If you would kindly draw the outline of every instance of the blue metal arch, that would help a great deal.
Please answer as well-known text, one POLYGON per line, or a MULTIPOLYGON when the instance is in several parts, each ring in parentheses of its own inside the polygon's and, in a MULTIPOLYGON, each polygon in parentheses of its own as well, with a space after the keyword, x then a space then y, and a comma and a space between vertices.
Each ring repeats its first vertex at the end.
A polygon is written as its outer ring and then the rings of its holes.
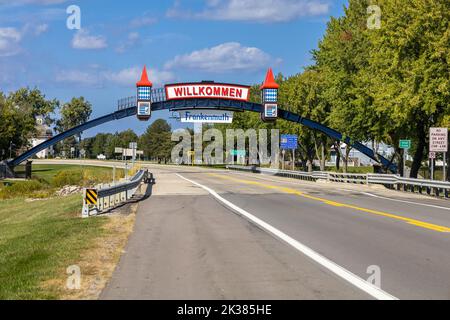
MULTIPOLYGON (((246 111, 261 113, 263 105, 256 103, 232 100, 218 99, 185 99, 183 100, 175 100, 154 102, 151 107, 152 111, 168 110, 175 111, 194 109, 214 109, 229 110, 241 112, 246 111)), ((69 137, 80 133, 86 130, 110 121, 121 119, 127 117, 137 115, 137 107, 130 107, 87 122, 71 129, 58 135, 29 150, 7 164, 13 168, 43 150, 69 137)), ((336 140, 342 141, 351 146, 375 161, 380 163, 391 171, 397 173, 397 166, 382 156, 377 154, 372 150, 359 142, 354 142, 348 137, 344 138, 342 134, 335 130, 291 112, 279 108, 279 118, 300 124, 312 129, 317 130, 336 140)))
POLYGON ((136 107, 132 107, 126 109, 120 110, 115 112, 87 122, 66 131, 57 135, 50 139, 34 147, 8 163, 9 167, 14 167, 32 157, 39 152, 48 148, 63 140, 80 133, 84 131, 97 126, 111 121, 116 120, 135 115, 137 111, 136 107))

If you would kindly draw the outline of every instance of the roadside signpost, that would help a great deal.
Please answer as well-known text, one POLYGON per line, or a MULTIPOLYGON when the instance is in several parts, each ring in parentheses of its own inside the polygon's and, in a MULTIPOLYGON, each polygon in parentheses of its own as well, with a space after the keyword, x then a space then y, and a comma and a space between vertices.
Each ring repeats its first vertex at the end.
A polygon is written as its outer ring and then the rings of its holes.
POLYGON ((191 165, 194 166, 194 161, 195 151, 188 151, 189 160, 191 165))
POLYGON ((134 168, 136 158, 137 144, 137 142, 130 142, 129 145, 129 147, 132 151, 131 158, 132 156, 132 165, 134 168))
POLYGON ((403 149, 403 177, 406 177, 406 159, 407 149, 408 151, 411 147, 411 140, 400 140, 399 145, 400 148, 403 149))
POLYGON ((400 144, 399 145, 401 149, 410 149, 411 147, 411 140, 400 140, 400 144))
POLYGON ((247 154, 246 150, 231 150, 230 154, 232 155, 230 156, 237 157, 238 159, 238 163, 245 164, 245 157, 247 154), (239 161, 240 160, 242 161, 239 161))
POLYGON ((434 153, 437 152, 443 153, 443 181, 446 181, 446 157, 448 150, 448 128, 430 128, 430 134, 429 138, 430 142, 429 151, 434 153))
POLYGON ((431 151, 429 152, 429 156, 430 162, 431 172, 430 176, 431 180, 434 180, 434 161, 436 157, 436 153, 431 151))
POLYGON ((246 155, 246 151, 244 150, 231 150, 231 154, 232 156, 245 157, 246 155))
MULTIPOLYGON (((298 147, 298 136, 296 135, 282 135, 280 145, 281 143, 281 149, 286 150, 292 150, 292 165, 293 169, 291 170, 295 170, 295 151, 298 147)), ((283 169, 284 167, 284 152, 283 154, 283 169)))

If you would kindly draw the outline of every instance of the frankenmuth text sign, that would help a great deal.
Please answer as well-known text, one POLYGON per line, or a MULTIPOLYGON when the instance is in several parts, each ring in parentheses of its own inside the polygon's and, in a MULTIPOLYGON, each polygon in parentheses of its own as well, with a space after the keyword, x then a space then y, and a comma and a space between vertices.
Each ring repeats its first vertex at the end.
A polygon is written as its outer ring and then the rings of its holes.
POLYGON ((181 122, 190 123, 232 123, 233 119, 233 111, 217 110, 190 110, 188 111, 180 111, 180 118, 181 122))
POLYGON ((184 84, 171 84, 165 86, 167 100, 186 99, 216 98, 221 99, 227 99, 244 101, 248 101, 250 87, 246 86, 230 84, 208 83, 188 83, 184 84))

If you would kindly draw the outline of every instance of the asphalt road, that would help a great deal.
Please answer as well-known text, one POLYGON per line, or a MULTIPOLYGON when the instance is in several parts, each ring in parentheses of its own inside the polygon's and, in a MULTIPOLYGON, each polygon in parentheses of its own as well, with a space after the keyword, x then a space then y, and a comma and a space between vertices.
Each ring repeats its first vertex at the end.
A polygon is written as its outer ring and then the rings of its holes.
POLYGON ((140 204, 135 229, 113 277, 101 295, 101 299, 370 299, 391 297, 401 299, 450 299, 450 202, 416 195, 384 190, 380 187, 370 188, 366 186, 305 182, 277 177, 221 170, 209 170, 186 167, 148 166, 156 178, 151 197, 140 204), (381 294, 373 294, 360 285, 372 276, 370 283, 379 285, 381 294))

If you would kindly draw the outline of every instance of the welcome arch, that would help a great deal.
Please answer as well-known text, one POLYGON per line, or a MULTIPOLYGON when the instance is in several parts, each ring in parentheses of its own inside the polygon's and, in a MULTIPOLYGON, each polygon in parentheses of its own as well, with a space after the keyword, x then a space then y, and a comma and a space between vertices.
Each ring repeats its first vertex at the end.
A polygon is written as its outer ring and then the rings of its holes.
POLYGON ((152 89, 152 84, 148 79, 145 66, 141 78, 137 85, 137 98, 128 99, 119 101, 118 110, 112 113, 87 122, 61 133, 29 150, 7 163, 12 168, 29 159, 39 152, 67 138, 78 134, 84 131, 108 122, 133 116, 137 116, 141 120, 148 120, 153 112, 164 110, 174 111, 197 110, 225 110, 239 112, 249 111, 261 114, 262 121, 273 121, 280 119, 296 123, 321 132, 335 140, 341 141, 351 146, 393 173, 397 173, 397 166, 387 159, 358 141, 354 141, 349 137, 345 137, 339 132, 333 129, 289 111, 279 108, 277 102, 278 86, 274 80, 272 70, 268 71, 265 81, 262 87, 262 103, 248 102, 250 86, 209 82, 174 84, 167 85, 163 88, 152 89))

